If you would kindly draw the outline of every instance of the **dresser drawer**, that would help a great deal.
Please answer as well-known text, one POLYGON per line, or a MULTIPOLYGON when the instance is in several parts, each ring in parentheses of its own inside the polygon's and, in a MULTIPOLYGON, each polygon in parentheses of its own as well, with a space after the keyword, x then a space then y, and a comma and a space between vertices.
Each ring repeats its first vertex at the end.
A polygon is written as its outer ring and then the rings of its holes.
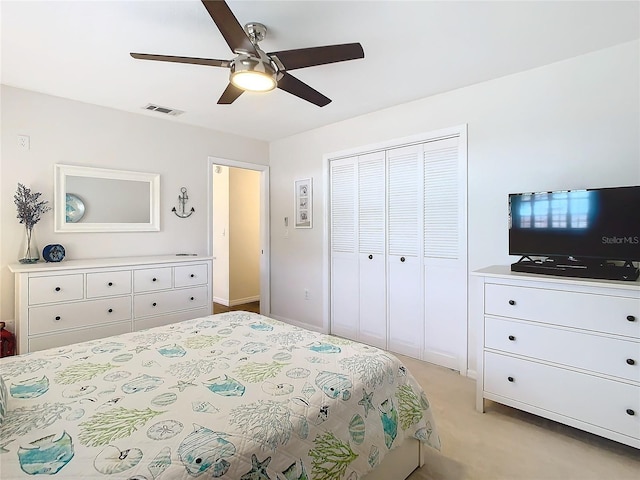
POLYGON ((208 282, 208 270, 206 264, 195 264, 191 265, 174 267, 174 287, 182 287, 200 285, 206 285, 208 282))
POLYGON ((28 345, 29 351, 32 352, 52 348, 57 348, 75 343, 89 341, 130 332, 132 327, 130 322, 124 322, 119 324, 91 327, 93 328, 74 330, 56 334, 29 338, 28 345))
POLYGON ((485 310, 486 314, 534 321, 626 336, 640 338, 640 298, 609 296, 575 292, 495 284, 487 283, 485 287, 485 310))
POLYGON ((510 399, 577 420, 595 425, 640 440, 640 387, 626 383, 615 381, 489 352, 484 353, 484 391, 496 395, 510 399))
POLYGON ((540 325, 489 317, 485 317, 485 348, 493 349, 548 361, 640 382, 640 342, 618 339, 580 332, 548 327, 540 325))
POLYGON ((68 275, 61 275, 29 278, 29 304, 32 305, 57 302, 63 302, 82 299, 84 295, 84 285, 83 274, 70 274, 68 275))
POLYGON ((131 296, 104 299, 57 305, 51 305, 29 308, 29 335, 35 335, 56 332, 62 330, 101 325, 107 323, 131 319, 131 296))
POLYGON ((162 290, 172 288, 172 267, 162 267, 158 268, 134 270, 134 293, 162 290))
POLYGON ((92 298, 131 294, 131 271, 112 271, 110 272, 88 273, 86 281, 87 298, 92 298))
POLYGON ((206 286, 176 290, 138 295, 134 295, 134 316, 135 318, 153 315, 157 315, 171 312, 198 308, 207 306, 208 298, 208 291, 206 286))

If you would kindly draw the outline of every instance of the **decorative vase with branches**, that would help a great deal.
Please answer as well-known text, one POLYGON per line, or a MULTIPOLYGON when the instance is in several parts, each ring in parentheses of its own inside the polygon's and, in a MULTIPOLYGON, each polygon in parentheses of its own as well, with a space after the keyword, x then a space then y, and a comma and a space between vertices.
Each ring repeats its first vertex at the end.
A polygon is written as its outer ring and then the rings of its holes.
POLYGON ((32 192, 31 189, 18 182, 18 188, 14 197, 14 202, 17 208, 17 217, 20 221, 20 223, 25 225, 25 236, 19 259, 19 263, 36 263, 40 257, 39 250, 36 244, 33 232, 33 228, 40 219, 41 215, 52 209, 47 205, 49 201, 40 200, 41 192, 32 192))

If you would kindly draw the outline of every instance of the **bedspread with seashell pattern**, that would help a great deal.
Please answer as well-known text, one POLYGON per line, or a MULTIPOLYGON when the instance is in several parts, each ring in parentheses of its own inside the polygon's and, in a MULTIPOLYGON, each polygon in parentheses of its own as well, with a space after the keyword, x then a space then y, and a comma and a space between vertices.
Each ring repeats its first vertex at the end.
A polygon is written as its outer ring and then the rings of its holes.
POLYGON ((214 478, 241 480, 357 480, 376 467, 386 453, 411 436, 438 450, 440 445, 428 398, 411 374, 396 357, 375 347, 309 331, 252 312, 228 312, 152 329, 0 360, 0 371, 9 393, 6 416, 0 428, 0 460, 2 480, 42 475, 65 479, 111 478, 132 480, 214 478))

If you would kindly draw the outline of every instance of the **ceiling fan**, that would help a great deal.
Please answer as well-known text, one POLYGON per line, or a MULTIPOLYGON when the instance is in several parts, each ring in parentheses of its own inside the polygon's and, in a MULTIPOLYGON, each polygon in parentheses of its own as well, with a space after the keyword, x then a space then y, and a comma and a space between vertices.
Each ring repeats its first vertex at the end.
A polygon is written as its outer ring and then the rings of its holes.
POLYGON ((232 104, 245 90, 254 91, 268 91, 278 88, 321 107, 326 105, 332 101, 319 92, 290 74, 289 70, 350 60, 364 58, 364 52, 360 43, 341 44, 264 53, 257 43, 264 39, 267 29, 262 23, 247 23, 244 30, 224 0, 202 0, 203 4, 236 57, 230 60, 224 60, 139 53, 129 53, 133 58, 140 59, 224 67, 230 69, 230 82, 217 103, 222 104, 232 104))

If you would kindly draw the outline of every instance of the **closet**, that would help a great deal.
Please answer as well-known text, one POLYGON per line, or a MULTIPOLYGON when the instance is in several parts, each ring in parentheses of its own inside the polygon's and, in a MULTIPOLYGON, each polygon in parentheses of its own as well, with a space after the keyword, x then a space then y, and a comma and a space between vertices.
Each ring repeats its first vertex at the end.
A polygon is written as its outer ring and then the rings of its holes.
POLYGON ((371 149, 329 160, 330 206, 330 317, 332 334, 344 337, 459 370, 466 370, 467 326, 466 201, 466 131, 461 130, 452 134, 410 143, 371 149))

